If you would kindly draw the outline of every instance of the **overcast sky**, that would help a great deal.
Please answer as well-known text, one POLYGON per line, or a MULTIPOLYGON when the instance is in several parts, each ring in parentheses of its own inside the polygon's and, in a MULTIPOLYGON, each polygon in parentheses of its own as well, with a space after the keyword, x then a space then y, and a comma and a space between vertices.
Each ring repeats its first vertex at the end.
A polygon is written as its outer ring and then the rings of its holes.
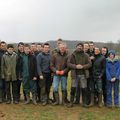
POLYGON ((83 40, 104 41, 110 41, 117 42, 118 39, 120 39, 120 0, 0 0, 0 39, 4 40, 8 42, 17 42, 21 41, 26 42, 33 42, 38 41, 43 42, 49 40, 55 40, 58 38, 62 38, 66 40, 83 40))

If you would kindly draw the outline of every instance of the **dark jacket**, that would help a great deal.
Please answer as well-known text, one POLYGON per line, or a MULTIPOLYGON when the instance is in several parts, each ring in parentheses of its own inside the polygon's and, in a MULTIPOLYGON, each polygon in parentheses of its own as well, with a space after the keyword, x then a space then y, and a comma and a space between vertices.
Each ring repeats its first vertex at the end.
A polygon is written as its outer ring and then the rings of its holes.
POLYGON ((93 77, 96 78, 102 78, 104 74, 105 68, 105 63, 106 61, 104 56, 100 54, 98 55, 96 55, 93 63, 93 77))
POLYGON ((56 74, 56 71, 59 70, 59 71, 63 70, 64 72, 64 76, 68 75, 68 72, 69 70, 67 66, 68 54, 66 51, 62 56, 61 54, 58 50, 58 52, 52 56, 50 64, 51 69, 54 74, 56 74))
MULTIPOLYGON (((76 71, 72 73, 76 73, 78 75, 79 73, 80 75, 83 74, 85 75, 85 70, 89 69, 91 66, 91 62, 89 57, 88 54, 84 53, 83 51, 81 52, 74 51, 69 59, 71 60, 68 60, 68 67, 73 70, 74 70, 76 71), (76 65, 78 65, 79 64, 83 65, 83 69, 79 70, 76 69, 76 65), (78 60, 77 60, 76 56, 78 55, 79 56, 79 60, 78 60), (78 61, 79 61, 79 63, 77 62, 78 61)), ((72 75, 75 77, 76 75, 72 75)))
POLYGON ((1 65, 2 57, 6 51, 5 51, 1 49, 0 50, 0 80, 1 78, 1 65))
POLYGON ((21 73, 22 71, 21 75, 23 75, 20 77, 30 77, 28 78, 33 79, 33 77, 37 77, 37 66, 36 57, 34 55, 30 54, 26 55, 25 52, 22 56, 22 61, 20 70, 22 70, 21 73), (26 60, 27 61, 27 65, 26 62, 26 60), (26 59, 27 57, 27 60, 26 59))
POLYGON ((42 52, 38 54, 37 59, 37 72, 39 76, 43 74, 41 73, 51 73, 50 67, 50 63, 51 55, 49 53, 47 54, 43 52, 42 52))
POLYGON ((112 81, 110 80, 115 77, 117 79, 119 79, 120 75, 120 61, 116 59, 113 60, 113 61, 108 58, 106 60, 106 77, 108 81, 112 81))

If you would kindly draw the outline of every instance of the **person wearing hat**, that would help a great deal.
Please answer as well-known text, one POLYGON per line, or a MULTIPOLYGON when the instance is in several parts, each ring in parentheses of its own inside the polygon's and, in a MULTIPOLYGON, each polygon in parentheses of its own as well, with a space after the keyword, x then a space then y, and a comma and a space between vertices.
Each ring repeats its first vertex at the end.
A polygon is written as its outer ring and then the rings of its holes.
POLYGON ((120 69, 120 61, 117 59, 115 57, 116 54, 114 50, 109 50, 108 53, 108 57, 106 61, 106 72, 107 84, 107 88, 106 86, 107 90, 107 107, 112 107, 112 88, 114 91, 114 103, 115 107, 119 107, 119 83, 120 69))

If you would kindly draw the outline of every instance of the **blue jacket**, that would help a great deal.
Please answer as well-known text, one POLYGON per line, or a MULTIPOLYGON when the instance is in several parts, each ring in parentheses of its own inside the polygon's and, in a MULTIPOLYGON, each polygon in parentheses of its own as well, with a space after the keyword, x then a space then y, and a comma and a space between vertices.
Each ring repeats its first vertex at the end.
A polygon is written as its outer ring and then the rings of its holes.
POLYGON ((38 54, 37 57, 37 71, 39 76, 43 74, 41 73, 51 73, 50 66, 50 62, 51 56, 48 52, 48 54, 46 54, 43 52, 42 52, 38 54))
POLYGON ((120 73, 120 61, 116 59, 112 60, 111 61, 108 57, 106 60, 106 77, 108 81, 112 81, 110 80, 114 77, 117 79, 119 79, 120 73))

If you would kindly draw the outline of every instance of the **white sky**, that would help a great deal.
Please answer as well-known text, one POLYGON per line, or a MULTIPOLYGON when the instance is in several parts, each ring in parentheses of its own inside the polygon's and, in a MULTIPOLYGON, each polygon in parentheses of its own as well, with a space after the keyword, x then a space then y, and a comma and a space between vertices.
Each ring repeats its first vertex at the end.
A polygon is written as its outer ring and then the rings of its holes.
POLYGON ((17 42, 21 41, 26 42, 36 42, 34 41, 40 42, 38 41, 43 42, 49 40, 56 40, 57 38, 61 38, 69 40, 81 40, 106 41, 110 41, 117 42, 118 39, 120 39, 120 0, 0 0, 0 39, 4 40, 8 42, 17 42))

